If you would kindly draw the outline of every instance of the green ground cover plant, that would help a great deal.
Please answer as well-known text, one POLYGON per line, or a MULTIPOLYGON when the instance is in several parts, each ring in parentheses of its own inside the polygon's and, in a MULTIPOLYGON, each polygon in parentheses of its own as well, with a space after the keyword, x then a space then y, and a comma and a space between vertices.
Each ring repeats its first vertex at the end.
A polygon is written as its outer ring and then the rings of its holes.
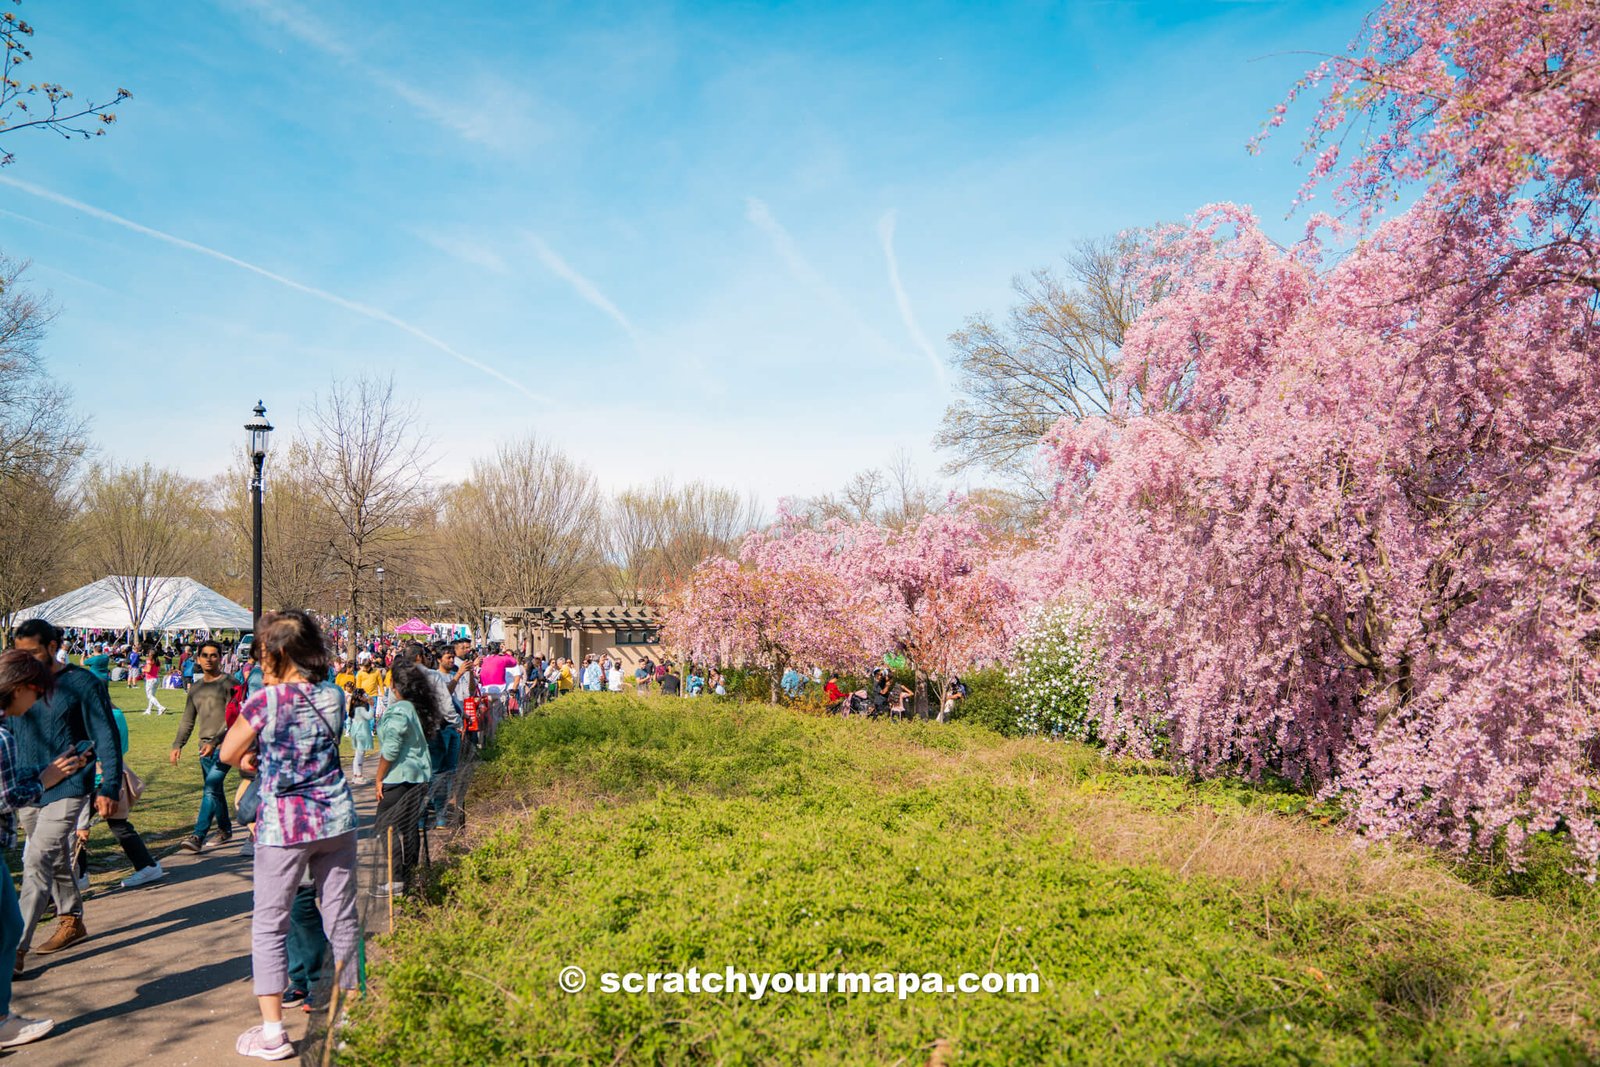
POLYGON ((1591 892, 1568 879, 1535 896, 1494 895, 1417 850, 1362 846, 1290 791, 1216 781, 1198 784, 1076 744, 1009 738, 972 726, 829 719, 752 704, 577 693, 506 727, 475 782, 474 839, 374 952, 373 992, 355 1007, 340 1061, 357 1064, 564 1063, 1174 1063, 1187 1064, 1586 1063, 1600 1053, 1595 1027, 1600 988, 1591 892), (1040 992, 963 996, 606 994, 597 987, 602 972, 682 971, 1037 972, 1040 992), (590 984, 576 995, 560 991, 556 974, 571 964, 585 969, 590 984))

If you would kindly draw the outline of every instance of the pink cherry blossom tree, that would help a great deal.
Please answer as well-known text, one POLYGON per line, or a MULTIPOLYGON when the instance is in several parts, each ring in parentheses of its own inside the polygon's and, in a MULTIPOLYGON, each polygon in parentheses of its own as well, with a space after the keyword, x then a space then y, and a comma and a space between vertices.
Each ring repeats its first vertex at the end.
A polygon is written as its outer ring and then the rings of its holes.
POLYGON ((1315 233, 1288 251, 1268 241, 1245 210, 1213 206, 1157 243, 1151 275, 1165 286, 1124 347, 1123 395, 1169 395, 1171 410, 1141 412, 1126 400, 1111 417, 1058 426, 1048 445, 1064 480, 1051 546, 1036 562, 1057 586, 1092 590, 1100 603, 1105 677, 1094 702, 1103 738, 1126 748, 1169 751, 1202 772, 1279 773, 1343 798, 1354 822, 1378 834, 1406 832, 1459 851, 1503 846, 1515 858, 1529 832, 1565 829, 1578 866, 1592 877, 1599 861, 1596 658, 1600 635, 1600 340, 1595 319, 1600 283, 1593 209, 1600 167, 1600 26, 1593 4, 1395 0, 1381 8, 1354 54, 1327 62, 1307 80, 1330 90, 1312 130, 1313 185, 1332 176, 1357 228, 1334 227, 1335 238, 1360 238, 1339 256, 1315 233), (1380 206, 1426 179, 1410 209, 1382 223, 1380 206), (1346 142, 1352 124, 1371 119, 1372 134, 1346 142))
MULTIPOLYGON (((903 649, 923 679, 936 681, 955 671, 1000 660, 1009 649, 1019 612, 1013 586, 991 565, 1004 546, 981 510, 956 503, 901 532, 869 522, 808 524, 802 517, 785 511, 773 526, 747 537, 737 562, 708 560, 666 607, 668 641, 700 657, 754 663, 778 673, 790 664, 869 665, 890 649, 903 649)), ((919 705, 925 709, 926 695, 919 684, 919 705)))
POLYGON ((882 616, 868 588, 851 584, 838 568, 838 537, 808 527, 786 512, 772 528, 748 535, 736 560, 709 558, 662 604, 663 638, 668 646, 703 662, 757 666, 771 676, 771 699, 776 702, 779 676, 791 665, 852 663, 887 642, 882 616))

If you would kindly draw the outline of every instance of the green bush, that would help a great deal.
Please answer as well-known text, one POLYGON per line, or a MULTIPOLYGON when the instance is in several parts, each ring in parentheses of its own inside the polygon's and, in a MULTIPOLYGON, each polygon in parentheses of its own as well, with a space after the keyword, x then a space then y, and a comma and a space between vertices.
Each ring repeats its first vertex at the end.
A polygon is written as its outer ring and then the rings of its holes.
POLYGON ((1009 677, 1003 669, 993 668, 960 676, 970 691, 966 698, 958 702, 949 721, 957 721, 984 728, 1006 736, 1016 736, 1021 733, 1016 708, 1016 700, 1009 677))

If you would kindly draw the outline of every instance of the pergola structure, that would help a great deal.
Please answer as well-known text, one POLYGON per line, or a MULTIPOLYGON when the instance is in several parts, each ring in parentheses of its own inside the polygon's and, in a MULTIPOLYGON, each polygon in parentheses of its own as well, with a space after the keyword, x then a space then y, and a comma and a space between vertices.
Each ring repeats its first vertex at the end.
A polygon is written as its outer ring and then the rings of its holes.
POLYGON ((497 607, 489 610, 504 620, 506 628, 506 644, 532 654, 573 659, 580 664, 585 654, 611 652, 630 669, 647 657, 659 661, 659 618, 648 606, 602 605, 595 606, 556 605, 525 607, 497 607))

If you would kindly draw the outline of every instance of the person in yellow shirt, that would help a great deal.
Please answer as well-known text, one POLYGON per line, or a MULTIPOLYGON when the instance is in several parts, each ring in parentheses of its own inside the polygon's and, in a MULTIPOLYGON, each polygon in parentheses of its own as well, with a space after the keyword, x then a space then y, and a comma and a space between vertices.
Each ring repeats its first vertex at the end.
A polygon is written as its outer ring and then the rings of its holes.
POLYGON ((375 702, 385 686, 384 673, 379 666, 368 660, 359 664, 355 677, 355 685, 375 702))
POLYGON ((574 680, 571 659, 562 661, 558 683, 559 694, 569 693, 574 687, 574 680))
POLYGON ((349 665, 341 661, 336 664, 334 682, 340 689, 347 691, 355 685, 355 676, 351 671, 349 665))

